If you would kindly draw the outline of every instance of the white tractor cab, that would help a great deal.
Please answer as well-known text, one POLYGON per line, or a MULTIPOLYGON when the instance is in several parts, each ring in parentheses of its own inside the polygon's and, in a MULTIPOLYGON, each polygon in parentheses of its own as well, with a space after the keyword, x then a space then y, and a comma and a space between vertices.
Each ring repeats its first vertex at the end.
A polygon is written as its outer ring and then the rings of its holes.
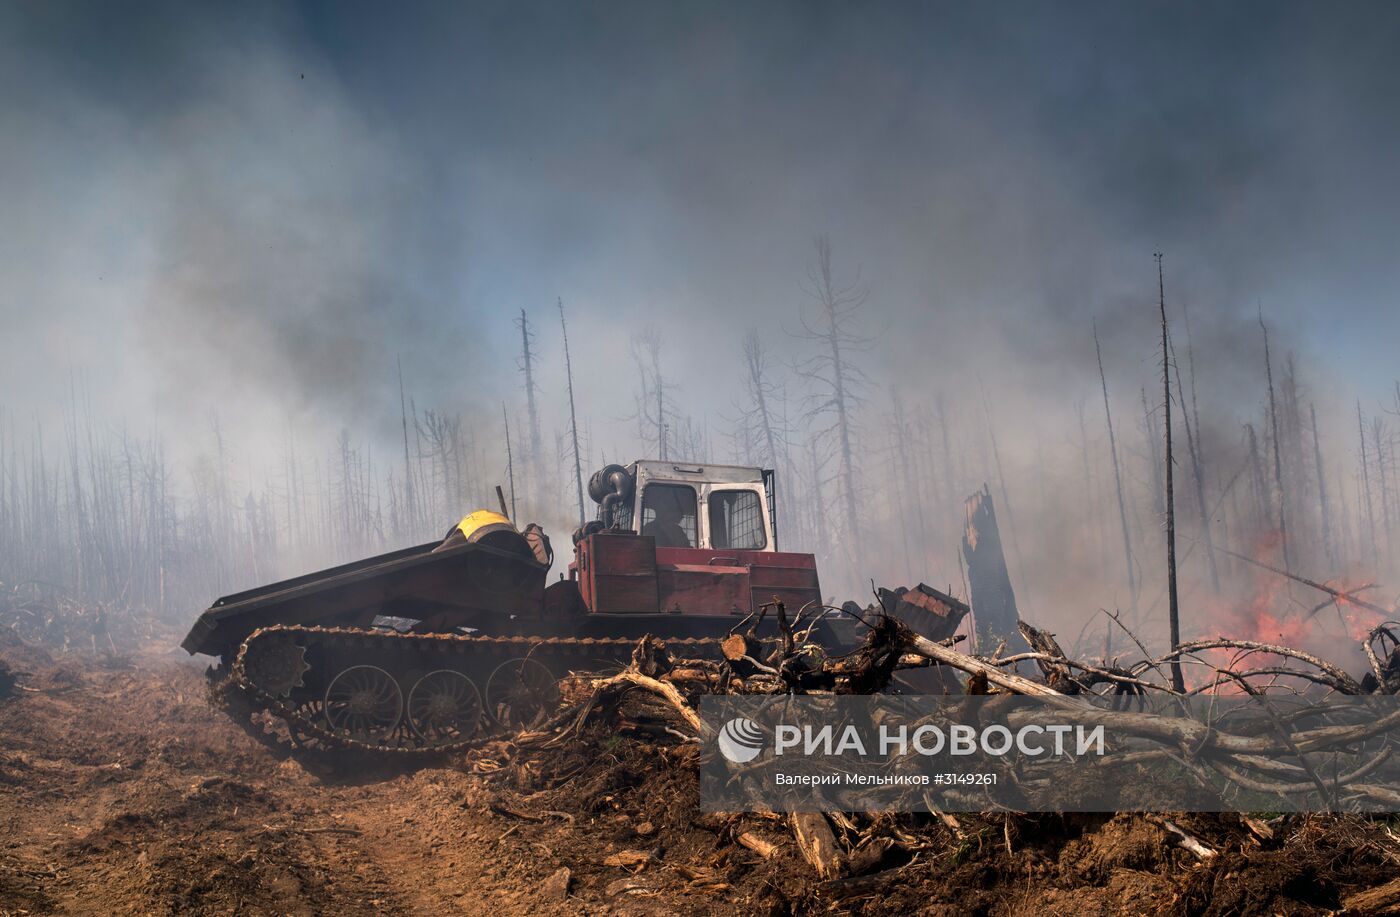
POLYGON ((657 548, 688 548, 715 551, 777 551, 774 471, 741 466, 679 463, 662 460, 639 460, 627 466, 609 465, 594 475, 589 484, 590 495, 600 504, 599 519, 585 527, 581 535, 607 530, 631 532, 653 537, 657 548))
MULTIPOLYGON (((773 472, 758 468, 642 459, 627 466, 609 465, 591 477, 588 492, 599 505, 598 517, 575 534, 575 562, 570 565, 569 584, 575 584, 580 605, 593 617, 627 616, 636 633, 684 632, 688 636, 713 636, 717 619, 744 618, 780 601, 795 615, 804 609, 818 615, 822 597, 814 556, 777 550, 773 472)), ((566 585, 556 584, 563 608, 566 585)), ((617 633, 618 622, 610 621, 611 633, 617 633)))

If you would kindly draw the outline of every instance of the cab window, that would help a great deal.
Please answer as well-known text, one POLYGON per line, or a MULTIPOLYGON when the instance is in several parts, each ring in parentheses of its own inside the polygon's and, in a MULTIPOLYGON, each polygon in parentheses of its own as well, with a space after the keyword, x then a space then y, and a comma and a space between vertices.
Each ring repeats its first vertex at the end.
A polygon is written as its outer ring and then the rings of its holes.
POLYGON ((715 549, 748 550, 763 550, 767 543, 759 495, 752 491, 740 490, 736 491, 712 491, 708 499, 708 512, 711 547, 715 549))
POLYGON ((642 521, 640 534, 654 537, 656 547, 696 547, 698 542, 697 531, 697 499, 695 490, 688 485, 651 483, 647 485, 642 496, 642 521))

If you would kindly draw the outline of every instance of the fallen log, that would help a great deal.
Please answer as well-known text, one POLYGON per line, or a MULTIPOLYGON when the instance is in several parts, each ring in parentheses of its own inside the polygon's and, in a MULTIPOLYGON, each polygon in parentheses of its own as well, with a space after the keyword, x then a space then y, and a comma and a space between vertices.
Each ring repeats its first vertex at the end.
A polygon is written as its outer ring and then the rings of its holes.
POLYGON ((618 674, 595 682, 595 691, 602 691, 615 686, 630 684, 650 691, 664 698, 679 713, 683 720, 699 734, 704 733, 704 725, 702 720, 673 684, 632 671, 626 670, 618 674))
POLYGON ((795 839, 804 858, 814 869, 819 877, 824 880, 836 878, 843 870, 843 862, 833 832, 824 814, 809 812, 800 812, 791 814, 790 821, 795 839))
POLYGON ((1341 913, 1345 915, 1400 915, 1400 877, 1382 885, 1344 897, 1342 901, 1343 909, 1341 913))
POLYGON ((1002 670, 976 657, 970 656, 921 637, 902 627, 901 638, 907 650, 966 672, 1013 693, 1050 699, 1072 720, 1110 725, 1116 729, 1178 747, 1190 747, 1203 751, 1209 748, 1233 755, 1273 755, 1314 751, 1364 739, 1400 725, 1400 709, 1362 725, 1322 727, 1297 733, 1287 743, 1261 737, 1237 736, 1215 730, 1203 724, 1184 718, 1121 712, 1095 708, 1042 684, 1002 670))
POLYGON ((779 849, 778 844, 761 836, 755 832, 747 831, 738 835, 736 839, 741 846, 753 851, 766 859, 773 857, 779 849))
POLYGON ((904 626, 899 634, 907 650, 935 661, 974 675, 983 677, 992 684, 1017 694, 1046 697, 1063 697, 1063 693, 1047 686, 1015 674, 921 636, 904 626))
POLYGON ((1306 652, 1282 645, 1264 643, 1259 641, 1217 638, 1184 643, 1162 657, 1158 662, 1176 660, 1183 656, 1214 649, 1236 649, 1252 653, 1262 653, 1297 659, 1314 667, 1327 676, 1327 682, 1342 694, 1355 695, 1365 693, 1360 685, 1341 667, 1306 652))
POLYGON ((731 662, 736 662, 747 657, 756 658, 761 652, 761 645, 758 640, 741 633, 735 633, 725 638, 721 643, 721 650, 725 659, 731 662))

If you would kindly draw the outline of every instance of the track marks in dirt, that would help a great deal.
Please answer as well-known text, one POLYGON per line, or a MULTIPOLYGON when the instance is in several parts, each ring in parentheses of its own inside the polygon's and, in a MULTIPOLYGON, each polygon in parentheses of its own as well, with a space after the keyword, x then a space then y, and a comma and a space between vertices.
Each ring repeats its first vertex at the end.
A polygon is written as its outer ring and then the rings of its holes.
POLYGON ((321 835, 306 830, 329 820, 318 811, 317 784, 296 765, 282 762, 232 725, 207 703, 199 671, 188 665, 155 655, 119 669, 64 657, 48 668, 30 663, 26 684, 39 689, 0 705, 0 913, 143 914, 382 913, 386 900, 371 905, 366 882, 326 866, 321 835))
MULTIPOLYGON (((80 658, 31 655, 18 668, 28 672, 25 683, 38 689, 0 703, 0 916, 24 912, 104 915, 225 914, 455 915, 549 913, 535 893, 537 850, 496 846, 502 830, 462 807, 461 774, 442 766, 405 772, 374 765, 329 770, 277 755, 242 731, 208 701, 200 669, 171 654, 153 652, 116 665, 80 658)), ((555 912, 579 913, 572 904, 555 912)))

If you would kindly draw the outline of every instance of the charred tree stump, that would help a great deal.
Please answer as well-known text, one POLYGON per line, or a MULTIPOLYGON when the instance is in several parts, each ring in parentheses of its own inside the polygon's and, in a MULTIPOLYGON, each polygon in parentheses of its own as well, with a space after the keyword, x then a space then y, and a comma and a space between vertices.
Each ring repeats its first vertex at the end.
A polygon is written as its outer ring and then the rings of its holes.
POLYGON ((993 501, 989 488, 984 484, 983 490, 972 495, 965 502, 965 529, 962 548, 966 562, 972 609, 981 646, 991 649, 1004 639, 1017 653, 1027 649, 1018 631, 1019 615, 998 529, 993 501))

